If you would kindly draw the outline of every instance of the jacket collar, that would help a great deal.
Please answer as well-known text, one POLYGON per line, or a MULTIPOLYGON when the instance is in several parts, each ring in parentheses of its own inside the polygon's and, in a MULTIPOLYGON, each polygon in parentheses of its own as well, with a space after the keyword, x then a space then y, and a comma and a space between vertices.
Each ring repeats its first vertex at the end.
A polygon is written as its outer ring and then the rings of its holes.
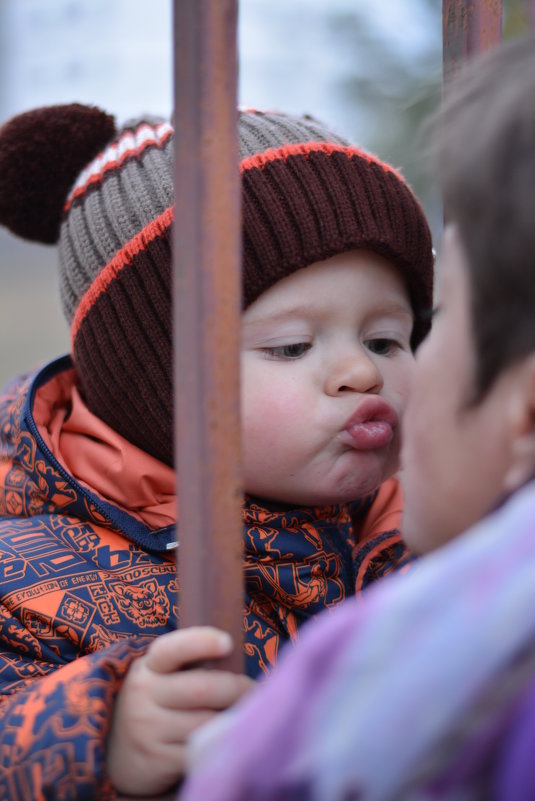
POLYGON ((19 447, 13 454, 13 464, 29 469, 38 474, 39 497, 43 502, 44 509, 58 511, 64 514, 72 514, 84 520, 117 529, 134 542, 145 549, 158 552, 171 550, 176 547, 175 526, 171 524, 153 530, 137 515, 120 506, 114 499, 104 497, 93 490, 90 486, 73 475, 61 454, 53 453, 50 440, 46 442, 37 423, 35 414, 37 394, 49 385, 52 389, 54 380, 62 377, 66 381, 68 372, 74 370, 70 356, 65 356, 51 363, 38 372, 29 386, 19 422, 21 435, 18 439, 19 447))

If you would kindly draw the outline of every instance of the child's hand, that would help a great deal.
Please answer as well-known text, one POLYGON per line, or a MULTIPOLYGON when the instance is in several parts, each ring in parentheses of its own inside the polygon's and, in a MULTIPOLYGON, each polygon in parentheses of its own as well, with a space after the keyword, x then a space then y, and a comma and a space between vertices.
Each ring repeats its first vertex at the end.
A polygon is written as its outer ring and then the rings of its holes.
POLYGON ((211 627, 193 627, 162 635, 154 641, 144 655, 132 663, 116 701, 108 744, 108 772, 114 786, 121 793, 135 795, 149 795, 158 794, 174 786, 184 775, 186 740, 193 730, 236 701, 255 683, 244 675, 198 667, 185 669, 197 662, 225 657, 232 649, 231 637, 223 632, 211 627))

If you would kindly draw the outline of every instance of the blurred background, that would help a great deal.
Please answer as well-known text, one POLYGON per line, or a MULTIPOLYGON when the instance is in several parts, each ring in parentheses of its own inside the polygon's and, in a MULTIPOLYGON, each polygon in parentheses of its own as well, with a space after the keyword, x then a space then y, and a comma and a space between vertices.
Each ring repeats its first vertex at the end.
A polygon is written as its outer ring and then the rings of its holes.
MULTIPOLYGON (((300 0, 240 0, 238 40, 240 66, 239 101, 242 105, 312 114, 357 143, 400 168, 421 199, 429 216, 436 241, 440 240, 441 212, 439 200, 427 178, 421 124, 440 100, 442 59, 442 0, 300 0)), ((119 122, 146 112, 168 117, 171 113, 172 0, 27 0, 0 0, 0 121, 36 106, 77 101, 95 104, 115 115, 119 122)), ((0 229, 0 385, 14 374, 69 351, 69 333, 59 305, 55 248, 29 244, 0 229)), ((526 26, 523 0, 504 0, 504 36, 515 35, 526 26)))

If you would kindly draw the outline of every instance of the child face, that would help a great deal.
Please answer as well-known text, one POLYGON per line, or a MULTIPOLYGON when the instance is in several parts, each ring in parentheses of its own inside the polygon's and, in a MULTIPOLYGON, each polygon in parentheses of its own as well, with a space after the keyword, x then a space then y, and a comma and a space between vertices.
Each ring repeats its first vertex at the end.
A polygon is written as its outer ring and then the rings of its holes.
POLYGON ((470 322, 469 283, 464 253, 455 228, 451 227, 445 231, 440 262, 437 311, 431 332, 416 354, 416 368, 403 424, 402 477, 405 500, 402 533, 410 547, 421 553, 431 550, 455 536, 484 516, 502 496, 510 449, 507 432, 507 424, 513 376, 510 371, 504 371, 481 401, 474 403, 475 357, 470 322))
POLYGON ((250 494, 303 506, 346 502, 370 492, 398 469, 399 446, 399 418, 403 410, 414 362, 409 342, 414 318, 404 282, 390 262, 370 251, 352 251, 309 266, 274 284, 244 311, 242 327, 242 439, 245 489, 250 494))

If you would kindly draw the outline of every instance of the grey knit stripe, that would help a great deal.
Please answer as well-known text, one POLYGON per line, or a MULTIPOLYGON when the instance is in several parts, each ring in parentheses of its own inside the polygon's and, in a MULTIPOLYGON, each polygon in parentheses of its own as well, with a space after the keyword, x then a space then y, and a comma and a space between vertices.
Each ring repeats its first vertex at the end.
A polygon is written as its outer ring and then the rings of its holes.
POLYGON ((81 299, 105 265, 111 261, 118 251, 173 202, 173 139, 169 138, 162 148, 147 146, 140 158, 126 160, 117 171, 110 171, 96 190, 90 191, 80 200, 74 203, 62 225, 60 240, 60 294, 65 315, 70 323, 81 299))
POLYGON ((265 113, 259 112, 241 112, 239 123, 240 147, 240 160, 263 152, 270 148, 277 148, 289 144, 296 144, 314 141, 330 142, 342 145, 349 145, 348 141, 329 130, 320 122, 311 118, 300 118, 285 114, 274 112, 265 113))

